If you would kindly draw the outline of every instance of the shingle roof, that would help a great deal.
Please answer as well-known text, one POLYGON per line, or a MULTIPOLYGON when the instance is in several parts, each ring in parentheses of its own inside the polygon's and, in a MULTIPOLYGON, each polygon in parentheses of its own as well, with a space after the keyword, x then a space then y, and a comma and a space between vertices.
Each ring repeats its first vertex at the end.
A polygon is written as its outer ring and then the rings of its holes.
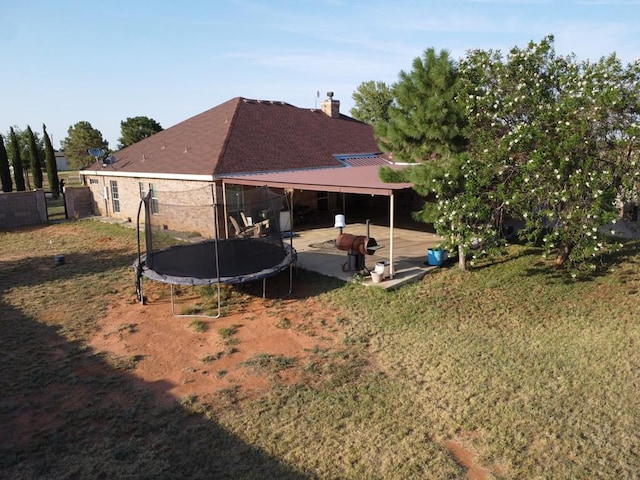
MULTIPOLYGON (((201 175, 221 176, 231 174, 329 167, 344 165, 334 155, 355 155, 379 151, 372 127, 345 115, 333 119, 318 109, 304 109, 282 102, 252 100, 237 97, 206 111, 115 153, 116 163, 110 167, 120 172, 201 175)), ((96 164, 86 170, 100 170, 102 165, 96 164)))

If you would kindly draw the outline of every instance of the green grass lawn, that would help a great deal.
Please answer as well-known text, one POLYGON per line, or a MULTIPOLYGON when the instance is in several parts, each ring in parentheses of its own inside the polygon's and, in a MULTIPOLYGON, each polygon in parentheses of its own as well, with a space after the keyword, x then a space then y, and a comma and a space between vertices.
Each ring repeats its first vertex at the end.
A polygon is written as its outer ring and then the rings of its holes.
POLYGON ((477 462, 493 470, 495 478, 636 478, 640 469, 640 298, 639 257, 630 243, 608 275, 578 283, 557 276, 557 272, 540 261, 539 252, 516 247, 506 261, 467 274, 454 270, 441 270, 429 275, 424 282, 390 292, 350 285, 325 295, 333 305, 348 306, 348 337, 364 346, 362 353, 371 368, 356 371, 342 383, 322 389, 297 388, 284 390, 255 408, 252 415, 232 416, 238 433, 292 463, 318 466, 314 471, 331 478, 460 478, 449 452, 442 446, 454 439, 477 453, 477 462))
MULTIPOLYGON (((292 386, 277 385, 257 399, 231 403, 229 408, 203 404, 192 398, 174 407, 160 406, 125 373, 87 352, 84 341, 95 328, 95 321, 113 299, 134 295, 131 265, 135 250, 135 231, 86 220, 78 223, 84 234, 68 238, 59 235, 65 224, 0 233, 0 388, 0 420, 4 426, 17 420, 36 422, 41 414, 65 406, 65 417, 37 427, 35 436, 22 444, 11 432, 0 433, 0 478, 294 478, 353 479, 466 478, 466 469, 457 463, 446 443, 453 440, 475 454, 475 463, 488 469, 485 478, 544 479, 638 479, 640 465, 640 259, 636 243, 629 242, 611 261, 612 271, 587 281, 569 281, 541 258, 537 250, 514 245, 509 256, 465 274, 453 268, 436 269, 420 282, 391 291, 335 282, 330 289, 322 276, 301 272, 295 282, 324 286, 314 293, 326 307, 326 315, 341 326, 343 349, 305 366, 301 381, 292 386), (50 389, 54 400, 48 405, 29 403, 29 393, 50 389), (60 247, 70 260, 64 270, 47 267, 60 247), (84 361, 103 371, 87 379, 77 372, 84 361), (100 238, 121 241, 121 247, 102 252, 100 238)), ((255 365, 267 364, 256 356, 255 365)))

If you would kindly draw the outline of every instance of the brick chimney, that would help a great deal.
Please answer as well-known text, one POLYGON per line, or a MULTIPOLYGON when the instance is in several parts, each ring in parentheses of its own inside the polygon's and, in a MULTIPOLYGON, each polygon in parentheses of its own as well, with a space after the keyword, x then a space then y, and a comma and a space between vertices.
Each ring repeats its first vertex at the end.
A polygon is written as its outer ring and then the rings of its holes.
POLYGON ((340 118, 340 100, 333 100, 333 92, 327 92, 327 99, 321 102, 321 108, 324 113, 332 118, 340 118))

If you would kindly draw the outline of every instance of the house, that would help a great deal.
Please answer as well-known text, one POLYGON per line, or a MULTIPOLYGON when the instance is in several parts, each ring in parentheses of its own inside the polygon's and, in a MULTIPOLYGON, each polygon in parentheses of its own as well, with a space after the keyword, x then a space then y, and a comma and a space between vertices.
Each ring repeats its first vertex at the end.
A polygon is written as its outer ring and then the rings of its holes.
POLYGON ((55 151, 55 158, 57 171, 64 171, 69 169, 67 159, 63 151, 55 151))
POLYGON ((211 216, 196 208, 172 203, 172 193, 189 193, 191 205, 225 204, 224 216, 242 211, 242 193, 245 188, 266 185, 295 194, 293 201, 298 209, 330 214, 344 209, 346 195, 362 195, 367 203, 379 192, 389 197, 396 189, 408 190, 409 184, 383 184, 376 178, 378 165, 391 165, 390 160, 380 152, 372 127, 340 113, 340 102, 330 96, 321 103, 321 109, 299 108, 284 102, 255 100, 236 97, 104 158, 80 172, 93 195, 95 214, 129 220, 136 217, 141 196, 151 191, 153 213, 165 229, 212 233, 211 216))

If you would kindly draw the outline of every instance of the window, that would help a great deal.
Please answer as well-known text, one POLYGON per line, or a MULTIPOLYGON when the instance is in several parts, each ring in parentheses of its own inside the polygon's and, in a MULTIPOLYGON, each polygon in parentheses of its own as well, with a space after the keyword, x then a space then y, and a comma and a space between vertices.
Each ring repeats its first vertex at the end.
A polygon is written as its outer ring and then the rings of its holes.
POLYGON ((151 194, 151 210, 153 214, 159 214, 159 203, 157 194, 157 190, 155 184, 151 183, 149 183, 149 190, 151 194))
MULTIPOLYGON (((151 194, 151 210, 153 214, 159 214, 159 204, 156 187, 154 183, 148 183, 148 190, 151 194)), ((140 198, 143 199, 147 193, 146 186, 144 182, 139 182, 139 188, 140 198)))
POLYGON ((89 181, 90 185, 97 185, 99 183, 98 180, 98 179, 91 178, 89 181))
POLYGON ((120 211, 120 205, 118 187, 117 181, 111 179, 110 183, 112 202, 113 213, 119 213, 120 211))
MULTIPOLYGON (((149 183, 149 192, 151 192, 151 213, 158 215, 160 212, 160 205, 158 202, 158 193, 155 183, 149 183)), ((140 198, 144 198, 147 194, 146 185, 142 182, 138 182, 138 187, 140 190, 140 198)))

